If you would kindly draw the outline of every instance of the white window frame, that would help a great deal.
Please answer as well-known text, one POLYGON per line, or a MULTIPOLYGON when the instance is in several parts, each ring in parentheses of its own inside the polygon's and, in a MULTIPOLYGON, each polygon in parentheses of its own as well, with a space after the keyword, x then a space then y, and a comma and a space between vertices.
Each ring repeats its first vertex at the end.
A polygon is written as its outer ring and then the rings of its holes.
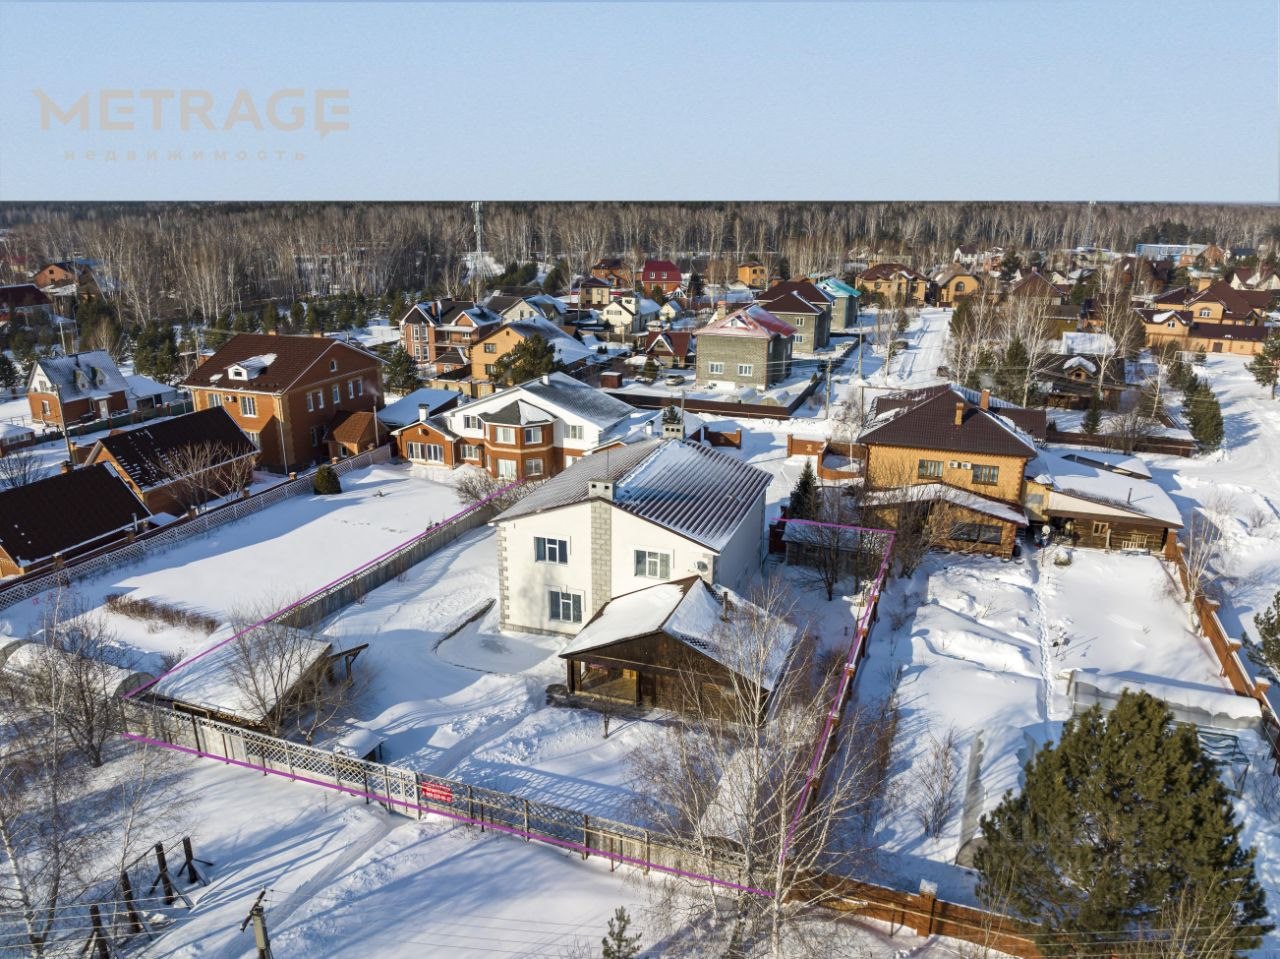
POLYGON ((582 623, 583 619, 583 593, 564 587, 548 589, 548 610, 550 621, 559 622, 582 623))
POLYGON ((585 440, 585 427, 580 424, 566 424, 565 429, 565 438, 571 440, 585 440))
POLYGON ((463 444, 462 449, 463 459, 476 460, 481 459, 483 448, 480 444, 463 444))
POLYGON ((341 403, 341 389, 340 384, 334 383, 331 390, 332 400, 335 407, 341 403))
POLYGON ((257 450, 261 451, 262 447, 261 436, 261 432, 248 431, 244 431, 245 435, 257 450))
POLYGON ((257 416, 256 397, 246 395, 240 398, 240 410, 243 416, 257 416))
POLYGON ((663 580, 670 580, 673 557, 672 552, 637 547, 633 549, 633 574, 639 578, 663 580))
POLYGON ((427 462, 444 463, 444 452, 443 445, 438 443, 428 443, 423 445, 425 446, 425 454, 424 458, 427 462), (437 452, 433 456, 433 451, 437 452))
POLYGON ((478 415, 470 414, 463 414, 462 420, 463 424, 463 429, 474 430, 479 430, 483 429, 483 423, 478 415))
POLYGON ((410 441, 406 443, 406 456, 411 460, 425 460, 425 443, 414 441, 410 441))
POLYGON ((308 391, 306 398, 306 406, 308 411, 314 411, 314 395, 312 391, 308 391))
POLYGON ((499 479, 512 480, 517 479, 518 469, 518 465, 516 460, 508 458, 499 458, 497 461, 497 474, 499 479))
POLYGON ((348 390, 348 399, 355 399, 355 388, 356 380, 349 380, 347 384, 348 390))
POLYGON ((504 426, 495 427, 495 442, 503 445, 514 446, 516 443, 516 435, 514 427, 504 426))
POLYGON ((533 458, 525 461, 525 473, 526 477, 539 477, 544 475, 544 466, 542 458, 533 458))
POLYGON ((336 359, 331 359, 329 367, 330 372, 336 372, 338 368, 338 363, 336 359))
POLYGON ((723 362, 717 361, 708 361, 707 367, 708 369, 708 373, 712 375, 723 375, 725 367, 723 362))
POLYGON ((523 440, 524 444, 538 444, 542 442, 542 426, 535 426, 533 427, 525 427, 523 430, 523 440))
MULTIPOLYGON (((221 395, 217 393, 207 393, 208 403, 208 408, 220 407, 223 405, 221 395)), ((44 412, 48 413, 47 402, 44 402, 44 412)))
POLYGON ((550 537, 536 536, 534 544, 535 562, 549 564, 564 565, 568 563, 569 551, 569 540, 550 537))
POLYGON ((746 363, 739 363, 737 366, 737 376, 744 377, 752 377, 754 374, 754 364, 746 363))

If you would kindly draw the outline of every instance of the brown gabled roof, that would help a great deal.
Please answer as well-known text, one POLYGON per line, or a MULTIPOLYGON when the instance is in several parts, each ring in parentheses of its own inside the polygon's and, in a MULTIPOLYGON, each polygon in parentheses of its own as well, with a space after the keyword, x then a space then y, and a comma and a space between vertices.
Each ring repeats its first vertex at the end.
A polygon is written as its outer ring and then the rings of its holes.
POLYGON ((1216 302, 1222 305, 1226 313, 1241 316, 1251 313, 1255 307, 1248 296, 1232 287, 1227 282, 1219 280, 1213 283, 1187 300, 1187 306, 1202 302, 1216 302))
POLYGON ((66 555, 129 528, 151 515, 128 487, 108 466, 100 464, 85 467, 0 492, 0 547, 21 565, 30 565, 60 553, 66 555))
POLYGON ((342 410, 335 414, 328 427, 329 438, 340 443, 359 446, 374 439, 374 429, 375 415, 370 411, 342 410))
POLYGON ((822 308, 803 298, 797 293, 788 291, 780 295, 758 300, 771 312, 776 315, 786 314, 791 315, 803 314, 810 315, 818 315, 822 314, 822 308))
POLYGON ((372 364, 380 362, 376 357, 355 345, 325 337, 275 335, 240 333, 233 337, 189 376, 182 384, 189 387, 225 389, 229 391, 242 391, 276 393, 286 390, 296 382, 324 356, 331 352, 349 351, 365 358, 372 364), (251 380, 231 380, 228 375, 228 368, 241 362, 270 356, 274 358, 251 380))
POLYGON ((833 299, 811 281, 807 279, 781 281, 768 288, 757 297, 758 301, 767 305, 775 300, 785 298, 788 293, 798 297, 803 301, 821 309, 829 307, 833 299))
POLYGON ((862 444, 920 448, 959 454, 986 454, 1028 458, 1037 454, 1034 446, 1001 421, 994 410, 983 410, 969 402, 963 394, 951 388, 945 388, 932 397, 898 412, 881 425, 874 425, 858 439, 862 444), (955 425, 957 404, 963 404, 964 408, 960 425, 955 425))
POLYGON ((1180 306, 1184 305, 1192 298, 1193 294, 1189 287, 1185 286, 1181 286, 1167 290, 1155 296, 1152 302, 1156 304, 1176 304, 1180 306))
POLYGON ((7 309, 15 309, 36 306, 48 306, 51 302, 48 296, 32 283, 3 286, 0 286, 0 308, 7 309))
POLYGON ((900 272, 915 280, 922 280, 927 281, 927 277, 915 270, 903 264, 894 262, 877 263, 871 266, 857 277, 858 282, 866 280, 870 281, 888 279, 900 272))
POLYGON ((211 467, 255 454, 256 450, 223 407, 215 407, 164 420, 159 420, 137 428, 112 434, 98 441, 90 458, 95 458, 98 446, 109 453, 135 484, 144 489, 164 485, 189 474, 197 466, 211 467), (183 452, 195 448, 208 448, 208 463, 196 463, 193 456, 183 452))
POLYGON ((1266 340, 1269 330, 1266 326, 1258 324, 1192 322, 1188 336, 1222 340, 1261 341, 1266 340))
POLYGON ((660 342, 665 342, 669 347, 671 356, 685 357, 691 354, 694 337, 691 331, 665 330, 663 331, 655 331, 648 333, 645 345, 645 352, 653 352, 660 342))

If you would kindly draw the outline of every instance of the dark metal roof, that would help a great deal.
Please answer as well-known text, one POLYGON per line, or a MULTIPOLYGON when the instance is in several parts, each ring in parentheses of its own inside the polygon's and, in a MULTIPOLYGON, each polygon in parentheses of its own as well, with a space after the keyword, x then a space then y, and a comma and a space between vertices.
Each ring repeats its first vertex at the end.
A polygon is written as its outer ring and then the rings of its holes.
POLYGON ((984 410, 972 404, 960 393, 949 388, 915 405, 904 408, 885 423, 871 426, 858 440, 867 446, 882 445, 919 448, 958 453, 998 455, 1028 458, 1036 454, 1035 446, 1017 435, 1012 427, 1002 422, 996 411, 984 410), (957 404, 963 406, 960 425, 956 423, 957 404))
POLYGON ((121 531, 151 515, 128 487, 108 466, 100 464, 78 469, 0 492, 0 545, 16 562, 26 565, 77 549, 121 531))
POLYGON ((495 523, 587 500, 591 480, 614 482, 613 503, 624 510, 711 548, 720 551, 760 500, 771 479, 770 474, 720 452, 688 442, 654 439, 588 455, 551 479, 496 519, 495 523))
POLYGON ((184 451, 196 447, 208 447, 211 453, 208 466, 224 463, 255 453, 255 448, 223 407, 215 407, 165 420, 159 420, 137 428, 107 436, 99 441, 99 445, 112 456, 133 482, 143 489, 164 485, 190 472, 194 465, 184 451))

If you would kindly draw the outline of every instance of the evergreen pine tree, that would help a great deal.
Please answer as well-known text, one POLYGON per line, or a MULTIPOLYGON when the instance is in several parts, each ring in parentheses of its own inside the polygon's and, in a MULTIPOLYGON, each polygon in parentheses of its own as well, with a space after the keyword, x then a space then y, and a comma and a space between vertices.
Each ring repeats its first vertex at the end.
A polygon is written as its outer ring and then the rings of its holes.
POLYGON ((331 465, 326 464, 318 467, 313 480, 313 490, 318 495, 329 495, 342 493, 340 478, 331 465))
POLYGON ((302 301, 296 301, 290 306, 289 317, 289 329, 294 332, 301 330, 304 324, 306 311, 302 301))
POLYGON ((1280 333, 1272 333, 1264 342, 1262 351, 1253 357, 1247 366, 1259 385, 1269 388, 1270 398, 1275 399, 1277 384, 1280 379, 1280 333))
POLYGON ((493 380, 506 385, 515 385, 554 371, 559 367, 552 346, 539 334, 535 333, 523 340, 495 362, 493 380))
POLYGON ((1082 423, 1083 431, 1089 435, 1097 435, 1101 428, 1102 414, 1102 406, 1099 394, 1095 391, 1092 395, 1082 423))
POLYGON ((1019 337, 1014 337, 1009 343, 999 361, 995 379, 997 394, 1003 398, 1016 403, 1022 400, 1027 378, 1029 374, 1030 358, 1025 345, 1019 337))
POLYGON ((625 908, 620 906, 609 921, 607 934, 602 940, 602 959, 634 959, 639 953, 640 934, 628 935, 631 920, 625 908))
POLYGON ((1272 675, 1280 679, 1280 591, 1274 595, 1271 606, 1254 615, 1254 623, 1258 633, 1258 642, 1249 648, 1249 656, 1257 664, 1268 670, 1272 675))
POLYGON ((408 394, 422 385, 418 375, 416 365, 412 357, 402 345, 397 345, 390 355, 383 369, 384 390, 399 394, 408 394))
POLYGON ((1184 395, 1184 409, 1190 431, 1203 450, 1212 451, 1220 447, 1224 437, 1224 426, 1219 401, 1205 382, 1198 377, 1192 376, 1184 395))
POLYGON ((16 388, 20 380, 19 370, 12 360, 5 353, 0 353, 0 387, 10 391, 16 388))
POLYGON ((264 333, 271 333, 277 330, 279 323, 279 319, 277 309, 274 302, 267 302, 262 305, 261 311, 260 324, 264 333))
POLYGON ((1178 955, 1234 955, 1257 947, 1267 930, 1265 895, 1254 874, 1254 850, 1241 848, 1233 806, 1213 761, 1203 753, 1193 727, 1174 723, 1167 706, 1146 693, 1125 692, 1107 717, 1098 705, 1067 723, 1057 744, 1044 747, 1027 765, 1021 794, 1006 793, 998 807, 980 822, 984 844, 975 852, 979 898, 986 904, 1013 912, 1038 925, 1036 937, 1045 956, 1113 952, 1116 940, 1182 938, 1169 944, 1178 955), (1171 929, 1171 913, 1189 902, 1199 910, 1184 928, 1171 929), (1219 947, 1225 937, 1226 952, 1201 951, 1203 939, 1219 947))
POLYGON ((818 488, 817 477, 811 460, 806 459, 805 465, 790 496, 789 513, 789 518, 813 520, 818 512, 818 488))

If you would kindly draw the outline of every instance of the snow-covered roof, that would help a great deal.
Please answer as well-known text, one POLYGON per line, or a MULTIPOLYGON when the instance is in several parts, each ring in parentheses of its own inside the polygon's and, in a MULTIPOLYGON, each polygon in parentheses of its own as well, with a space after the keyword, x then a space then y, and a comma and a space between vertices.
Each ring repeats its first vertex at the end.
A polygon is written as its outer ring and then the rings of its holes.
POLYGON ((1111 336, 1105 333, 1081 332, 1063 332, 1061 336, 1061 352, 1066 353, 1076 353, 1114 355, 1117 349, 1115 342, 1111 336))
MULTIPOLYGON (((54 672, 76 666, 79 654, 40 641, 18 640, 5 647, 0 663, 6 671, 17 676, 38 676, 51 668, 54 672)), ((98 695, 105 699, 129 692, 154 678, 149 674, 95 659, 96 666, 88 670, 77 668, 77 676, 84 679, 98 695)))
POLYGON ((1092 450, 1071 450, 1069 451, 1060 451, 1058 455, 1067 460, 1095 466, 1115 472, 1127 473, 1150 480, 1152 474, 1148 466, 1143 460, 1133 455, 1116 452, 1092 450))
POLYGON ((655 585, 611 599, 560 654, 563 658, 659 632, 662 632, 749 680, 758 680, 763 689, 773 689, 799 632, 797 627, 725 589, 718 591, 698 577, 655 585), (772 632, 767 638, 759 635, 761 625, 772 632), (726 598, 729 612, 725 618, 726 598))
POLYGON ((129 386, 107 351, 92 350, 61 357, 43 357, 38 360, 32 372, 32 380, 42 374, 60 391, 62 401, 66 402, 87 397, 101 397, 112 393, 127 392, 129 386))
POLYGON ((1027 517, 1022 509, 1003 502, 991 499, 942 483, 909 485, 870 492, 865 495, 863 502, 868 505, 884 505, 900 503, 908 500, 920 502, 938 500, 943 500, 951 504, 1023 526, 1028 525, 1027 517))
POLYGON ((770 338, 774 335, 788 337, 794 335, 795 329, 789 324, 775 316, 763 306, 754 303, 709 324, 700 331, 700 336, 723 335, 770 338))
POLYGON ((562 373, 555 372, 520 385, 516 389, 525 393, 541 404, 549 404, 603 429, 630 415, 635 411, 633 407, 621 400, 562 373))
POLYGON ((459 393, 450 390, 426 388, 420 388, 389 404, 377 413, 379 421, 393 428, 401 427, 417 421, 419 417, 419 406, 426 405, 430 416, 442 407, 458 401, 459 393))
MULTIPOLYGON (((269 674, 268 687, 277 697, 270 703, 258 702, 241 687, 245 685, 237 681, 240 639, 230 643, 200 658, 180 666, 150 688, 153 694, 185 705, 232 716, 250 723, 261 723, 279 702, 320 659, 328 654, 332 644, 321 640, 299 636, 281 644, 275 660, 260 667, 269 674)), ((224 627, 211 636, 215 643, 227 639, 230 627, 224 627)), ((254 659, 265 658, 266 652, 255 654, 254 659)), ((245 637, 244 642, 253 642, 251 637, 245 637)))
POLYGON ((1049 509, 1080 508, 1065 498, 1071 498, 1155 520, 1171 528, 1182 528, 1181 516, 1176 505, 1163 489, 1149 479, 1139 476, 1128 476, 1097 465, 1066 457, 1050 450, 1041 450, 1035 458, 1027 463, 1026 475, 1051 490, 1049 509))
POLYGON ((30 427, 12 423, 0 423, 0 440, 12 441, 29 437, 34 435, 34 430, 30 427))
POLYGON ((1063 364, 1063 370, 1082 369, 1088 373, 1092 374, 1097 372, 1097 366, 1091 361, 1081 355, 1074 355, 1063 364))
POLYGON ((140 374, 127 374, 125 378, 130 393, 136 397, 150 397, 174 395, 178 392, 177 388, 162 383, 140 374))

